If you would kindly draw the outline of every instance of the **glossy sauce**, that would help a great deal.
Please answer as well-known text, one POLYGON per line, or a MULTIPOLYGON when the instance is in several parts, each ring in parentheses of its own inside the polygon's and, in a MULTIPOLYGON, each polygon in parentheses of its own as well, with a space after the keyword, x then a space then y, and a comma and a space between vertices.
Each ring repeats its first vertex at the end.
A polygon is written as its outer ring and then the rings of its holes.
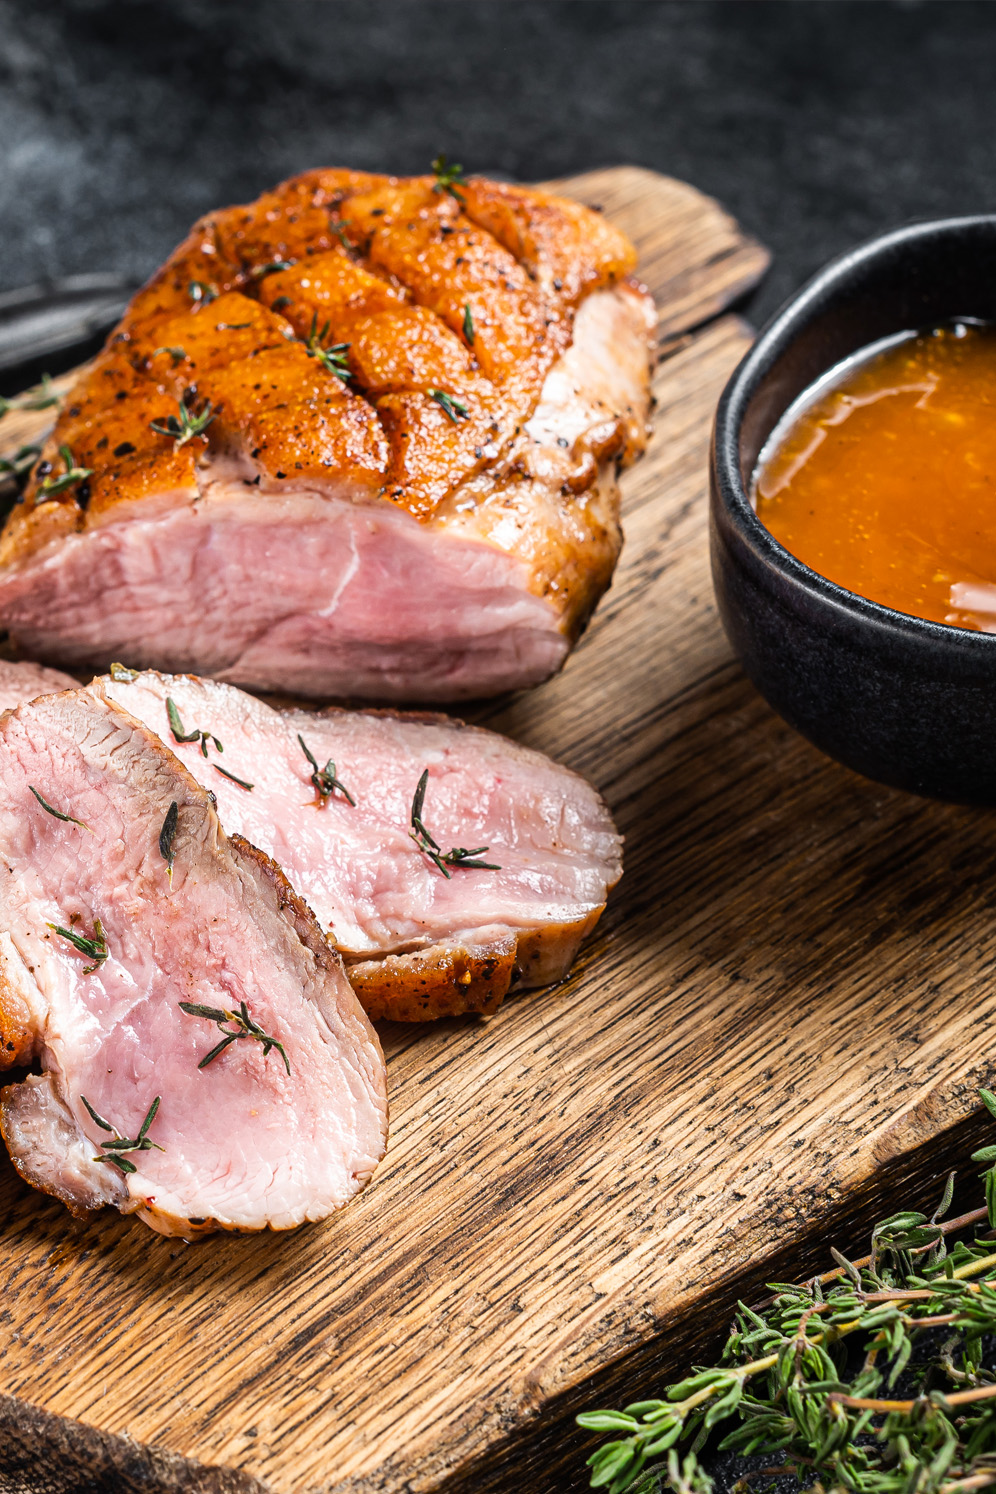
POLYGON ((785 548, 813 569, 851 591, 906 613, 969 629, 996 632, 996 327, 954 323, 869 350, 841 367, 788 411, 761 455, 752 493, 760 519, 785 548))

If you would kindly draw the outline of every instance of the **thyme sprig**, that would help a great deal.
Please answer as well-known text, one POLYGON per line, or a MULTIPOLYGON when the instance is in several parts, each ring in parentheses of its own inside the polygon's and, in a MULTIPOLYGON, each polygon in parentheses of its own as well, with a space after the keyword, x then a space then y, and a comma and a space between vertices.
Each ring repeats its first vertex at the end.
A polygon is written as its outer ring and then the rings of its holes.
POLYGON ((38 411, 59 405, 59 396, 53 392, 51 376, 44 372, 39 387, 16 399, 10 399, 0 396, 0 418, 11 412, 18 411, 38 411))
POLYGON ((185 351, 182 346, 167 346, 158 347, 154 349, 151 356, 155 357, 162 353, 170 354, 171 362, 174 367, 186 357, 185 351))
POLYGON ((337 343, 326 345, 326 341, 329 335, 331 323, 327 320, 319 332, 317 324, 317 313, 313 313, 309 335, 305 344, 308 354, 318 360, 328 372, 333 374, 345 383, 353 377, 345 358, 350 348, 350 343, 337 343))
POLYGON ((18 493, 22 490, 42 450, 41 446, 34 444, 26 444, 19 447, 10 457, 0 458, 0 487, 12 486, 18 493))
POLYGON ((432 161, 432 169, 436 179, 433 190, 437 192, 450 194, 464 208, 466 203, 462 194, 458 191, 458 187, 467 185, 462 165, 458 164, 449 164, 445 155, 441 154, 432 161))
POLYGON ((37 788, 29 784, 28 788, 44 810, 53 817, 61 821, 74 824, 93 833, 90 826, 84 822, 55 808, 45 799, 37 788))
POLYGON ((252 268, 249 273, 253 279, 259 280, 271 274, 286 270, 294 266, 295 261, 279 259, 252 268))
POLYGON ((213 765, 216 771, 245 790, 252 791, 254 787, 254 784, 243 779, 216 763, 213 765))
MULTIPOLYGON (((778 1465, 762 1472, 795 1477, 801 1488, 844 1494, 946 1494, 996 1485, 996 1383, 982 1361, 983 1338, 996 1332, 996 1249, 991 1238, 957 1241, 949 1250, 948 1237, 977 1224, 996 1232, 996 1167, 984 1172, 986 1206, 941 1224, 953 1193, 953 1173, 932 1216, 913 1210, 896 1213, 874 1227, 869 1257, 854 1262, 833 1250, 838 1268, 804 1285, 771 1284, 772 1299, 753 1310, 742 1303, 720 1360, 663 1389, 659 1397, 577 1417, 584 1428, 615 1434, 588 1459, 591 1486, 616 1494, 674 1489, 679 1494, 708 1494, 713 1484, 699 1457, 706 1438, 726 1430, 718 1449, 777 1457, 778 1465), (894 1394, 903 1376, 917 1394, 894 1394)), ((975 1153, 973 1160, 996 1163, 996 1146, 975 1153)), ((983 1089, 983 1103, 996 1116, 996 1097, 983 1089)), ((747 1491, 749 1475, 735 1487, 747 1491)))
POLYGON ((335 761, 329 759, 324 768, 320 768, 316 759, 299 732, 298 740, 302 750, 313 770, 310 776, 310 781, 314 786, 318 795, 319 808, 325 808, 329 798, 338 790, 349 804, 355 808, 356 801, 342 782, 338 779, 335 761))
POLYGON ((439 404, 451 422, 455 424, 461 419, 469 419, 468 407, 444 391, 436 388, 430 388, 427 395, 439 404))
POLYGON ((137 1172, 136 1165, 121 1153, 154 1149, 165 1151, 163 1147, 149 1139, 147 1134, 160 1106, 161 1096, 156 1096, 150 1106, 142 1123, 137 1138, 131 1139, 122 1137, 111 1124, 98 1114, 86 1097, 81 1094, 80 1099, 97 1126, 106 1131, 114 1133, 112 1140, 99 1143, 106 1154, 93 1159, 107 1162, 119 1168, 122 1173, 128 1174, 137 1172))
POLYGON ((473 347, 476 335, 470 305, 466 302, 464 309, 462 328, 465 339, 473 347))
POLYGON ((46 926, 71 943, 76 949, 95 962, 90 966, 84 967, 82 974, 93 973, 108 957, 109 952, 103 927, 100 918, 94 920, 94 933, 92 939, 78 934, 71 930, 47 921, 46 926))
POLYGON ((66 471, 60 476, 49 475, 42 480, 37 488, 36 501, 42 502, 52 498, 70 487, 83 483, 93 474, 93 469, 77 466, 69 447, 60 444, 59 453, 66 471))
POLYGON ((167 811, 159 836, 159 848, 161 856, 166 862, 169 881, 171 887, 174 862, 174 845, 176 832, 178 824, 178 803, 174 800, 167 811))
POLYGON ((471 859, 488 852, 488 846, 471 849, 454 847, 445 853, 424 825, 422 814, 429 773, 426 768, 420 777, 412 803, 410 837, 415 843, 418 849, 432 861, 448 880, 452 876, 449 868, 501 870, 499 865, 471 859))
POLYGON ((196 728, 189 732, 185 731, 177 706, 171 697, 167 697, 166 702, 167 712, 170 728, 176 742, 181 743, 199 742, 202 755, 206 760, 208 756, 208 744, 213 743, 216 750, 221 754, 224 750, 223 745, 217 737, 206 731, 196 728))
POLYGON ((195 437, 202 434, 216 417, 216 412, 210 400, 205 401, 200 411, 195 411, 187 402, 189 390, 178 401, 179 417, 170 414, 162 420, 149 422, 150 428, 155 432, 174 439, 174 450, 178 449, 195 437))
POLYGON ((267 1035, 249 1014, 246 1002, 241 1000, 238 1011, 216 1008, 197 1003, 180 1002, 179 1006, 186 1014, 213 1021, 224 1034, 223 1039, 198 1062, 198 1069, 204 1069, 232 1043, 244 1038, 251 1038, 263 1044, 263 1058, 267 1058, 271 1049, 277 1049, 290 1076, 291 1070, 283 1044, 272 1036, 267 1035), (224 1026, 225 1022, 236 1023, 236 1030, 232 1031, 224 1026))

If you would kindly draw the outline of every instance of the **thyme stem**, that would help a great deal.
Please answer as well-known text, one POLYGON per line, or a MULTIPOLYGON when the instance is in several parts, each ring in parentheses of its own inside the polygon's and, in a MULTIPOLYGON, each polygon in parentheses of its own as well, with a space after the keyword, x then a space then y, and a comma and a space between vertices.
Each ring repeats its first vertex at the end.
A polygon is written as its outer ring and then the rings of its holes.
POLYGON ((74 824, 92 833, 91 827, 81 820, 55 809, 41 794, 33 785, 27 785, 30 791, 45 811, 55 818, 61 821, 74 824))
POLYGON ((108 957, 108 947, 101 922, 98 917, 94 922, 94 934, 92 939, 78 934, 69 929, 47 922, 46 926, 71 943, 80 952, 94 961, 93 965, 84 968, 82 973, 87 974, 97 969, 108 957))
POLYGON ((355 808, 356 801, 342 782, 338 779, 335 761, 329 759, 324 768, 319 768, 319 764, 305 742, 300 732, 297 739, 313 771, 310 776, 310 781, 314 786, 318 795, 319 807, 324 809, 329 799, 337 789, 349 804, 355 808))
POLYGON ((232 1043, 244 1038, 251 1038, 263 1044, 263 1058, 267 1057, 272 1048, 279 1052, 289 1077, 291 1068, 282 1042, 265 1033, 249 1014, 246 1002, 241 1000, 238 1011, 210 1007, 199 1003, 179 1002, 180 1009, 189 1015, 213 1021, 224 1035, 221 1041, 198 1062, 198 1069, 204 1069, 232 1043), (223 1026, 227 1022, 236 1023, 236 1030, 232 1031, 223 1026))
POLYGON ((411 813, 411 829, 408 834, 419 850, 431 860, 448 880, 452 876, 448 868, 501 870, 499 865, 471 859, 487 852, 488 846, 470 849, 453 846, 448 852, 443 853, 439 844, 425 827, 422 814, 429 773, 427 767, 421 775, 413 799, 411 813))
POLYGON ((92 1159, 113 1164, 124 1174, 135 1173, 138 1168, 121 1153, 154 1149, 164 1151, 163 1147, 148 1138, 147 1133, 160 1107, 161 1097, 156 1096, 149 1107, 136 1138, 132 1139, 122 1137, 108 1121, 98 1114, 86 1097, 81 1094, 80 1099, 94 1121, 103 1130, 114 1133, 113 1140, 99 1143, 108 1154, 92 1159))

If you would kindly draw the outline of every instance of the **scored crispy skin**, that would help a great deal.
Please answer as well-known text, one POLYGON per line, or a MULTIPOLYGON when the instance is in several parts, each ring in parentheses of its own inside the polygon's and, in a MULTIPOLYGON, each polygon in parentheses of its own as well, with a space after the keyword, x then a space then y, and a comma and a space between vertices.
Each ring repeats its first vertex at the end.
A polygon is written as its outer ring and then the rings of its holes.
POLYGON ((561 665, 610 579, 621 542, 615 472, 643 451, 648 409, 650 298, 631 278, 636 256, 627 239, 595 211, 543 192, 473 178, 446 191, 433 177, 402 178, 320 169, 292 179, 252 203, 207 215, 135 298, 97 362, 72 391, 23 495, 0 536, 0 619, 24 649, 101 669, 132 639, 136 663, 191 669, 263 688, 290 687, 316 696, 342 691, 387 699, 457 699, 535 683, 561 665), (537 435, 530 425, 588 325, 604 358, 598 316, 585 315, 601 299, 613 324, 607 357, 619 366, 594 405, 588 394, 590 355, 578 356, 562 405, 585 409, 586 426, 566 414, 537 435), (367 585, 393 587, 396 571, 415 569, 445 615, 433 618, 422 599, 402 621, 387 616, 393 598, 357 599, 367 585), (149 579, 162 554, 174 555, 173 614, 158 627, 149 579), (261 567, 259 620, 244 620, 244 576, 261 567), (297 550, 307 582, 297 608, 285 586, 289 557, 297 550), (65 450, 90 477, 59 488, 65 450), (204 616, 204 644, 191 650, 185 620, 195 610, 204 616), (328 534, 316 532, 316 498, 328 516, 328 534), (358 523, 343 508, 361 504, 371 511, 358 523), (148 519, 141 533, 105 532, 148 519), (98 574, 109 586, 91 596, 98 574))

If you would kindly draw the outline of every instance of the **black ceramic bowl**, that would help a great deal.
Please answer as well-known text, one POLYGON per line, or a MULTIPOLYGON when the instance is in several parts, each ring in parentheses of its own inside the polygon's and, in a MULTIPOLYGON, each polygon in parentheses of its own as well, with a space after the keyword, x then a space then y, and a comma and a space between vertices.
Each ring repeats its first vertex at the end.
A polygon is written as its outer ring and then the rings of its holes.
POLYGON ((752 473, 765 441, 786 409, 812 382, 842 360, 883 337, 958 317, 996 320, 996 216, 977 216, 910 225, 886 234, 832 262, 771 320, 732 376, 717 407, 711 462, 711 547, 714 584, 723 625, 751 680, 777 712, 824 752, 871 778, 921 794, 971 804, 996 805, 996 637, 919 619, 863 599, 815 573, 785 550, 757 519, 747 495, 752 473))

